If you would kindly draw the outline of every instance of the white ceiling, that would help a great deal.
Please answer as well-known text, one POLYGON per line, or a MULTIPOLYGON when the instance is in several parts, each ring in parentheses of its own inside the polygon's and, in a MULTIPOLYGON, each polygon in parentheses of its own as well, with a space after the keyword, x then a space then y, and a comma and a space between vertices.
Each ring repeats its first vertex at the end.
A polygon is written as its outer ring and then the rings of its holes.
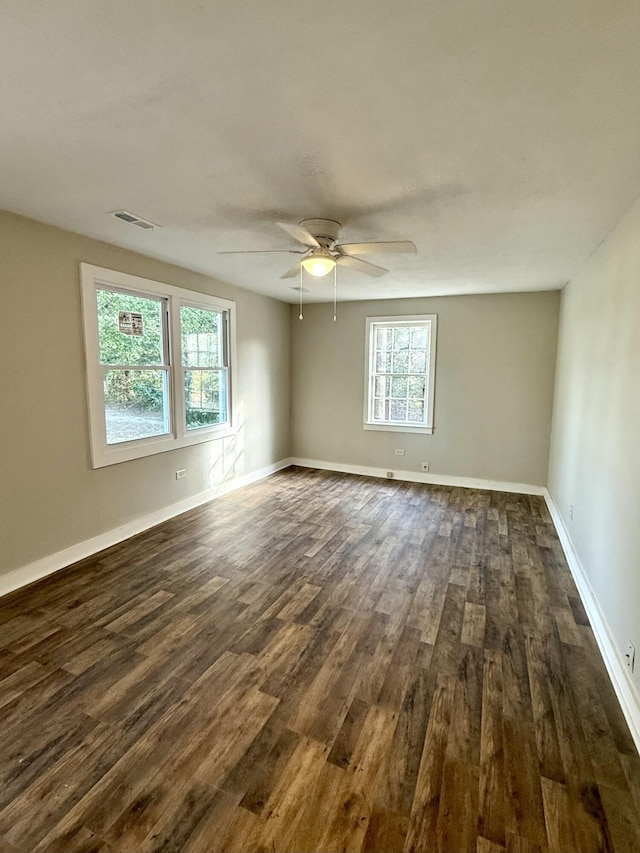
MULTIPOLYGON (((346 269, 338 270, 341 299, 533 290, 561 287, 578 270, 640 192, 640 2, 634 0, 236 0, 209 2, 203 0, 0 0, 0 207, 147 254, 289 301, 297 300, 293 281, 278 278, 296 259, 286 255, 220 256, 218 250, 297 247, 274 223, 319 216, 340 220, 344 241, 410 239, 419 247, 416 255, 378 255, 371 259, 393 270, 378 281, 346 269), (148 233, 106 215, 121 207, 163 226, 148 233)), ((328 284, 313 282, 310 299, 330 298, 328 284)))

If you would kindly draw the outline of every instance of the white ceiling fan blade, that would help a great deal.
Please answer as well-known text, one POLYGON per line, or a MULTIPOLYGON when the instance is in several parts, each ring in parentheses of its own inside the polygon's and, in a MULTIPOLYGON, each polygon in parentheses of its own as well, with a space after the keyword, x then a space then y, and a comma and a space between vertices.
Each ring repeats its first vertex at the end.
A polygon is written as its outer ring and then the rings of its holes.
POLYGON ((320 246, 319 242, 305 229, 300 226, 286 223, 279 222, 276 224, 296 240, 306 246, 313 248, 319 248, 320 246))
POLYGON ((347 255, 341 255, 336 259, 336 263, 339 265, 348 267, 373 277, 380 277, 386 274, 389 270, 358 258, 347 255))
POLYGON ((281 276, 281 279, 291 278, 295 276, 300 274, 300 262, 297 262, 294 266, 281 276))
POLYGON ((410 241, 378 241, 373 242, 342 244, 337 245, 336 248, 347 255, 355 255, 385 253, 415 253, 417 250, 415 244, 410 241))
POLYGON ((216 253, 222 255, 231 254, 268 254, 285 253, 304 254, 304 252, 297 252, 294 250, 281 250, 236 250, 220 251, 216 253))

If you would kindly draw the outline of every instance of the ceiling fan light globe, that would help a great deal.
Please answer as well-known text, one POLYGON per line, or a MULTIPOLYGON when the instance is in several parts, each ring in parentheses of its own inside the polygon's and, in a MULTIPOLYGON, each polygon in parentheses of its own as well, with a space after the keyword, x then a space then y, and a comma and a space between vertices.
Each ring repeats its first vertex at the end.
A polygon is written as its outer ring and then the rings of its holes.
POLYGON ((334 259, 330 257, 323 257, 311 256, 301 261, 303 268, 311 275, 317 278, 321 278, 326 276, 333 270, 336 265, 336 263, 334 259))

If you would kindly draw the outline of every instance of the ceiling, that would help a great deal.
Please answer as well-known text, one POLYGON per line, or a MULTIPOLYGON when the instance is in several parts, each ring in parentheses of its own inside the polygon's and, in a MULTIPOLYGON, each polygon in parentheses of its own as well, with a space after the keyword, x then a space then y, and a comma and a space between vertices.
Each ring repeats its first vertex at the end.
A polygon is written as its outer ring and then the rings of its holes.
MULTIPOLYGON (((308 0, 108 0, 0 0, 0 207, 183 266, 286 301, 296 301, 295 280, 279 278, 296 259, 287 255, 218 256, 219 250, 299 248, 275 223, 318 217, 340 220, 344 241, 409 239, 417 244, 417 255, 376 255, 372 260, 393 270, 375 281, 347 268, 338 270, 339 298, 350 299, 554 289, 572 277, 640 192, 640 2, 633 0, 308 0), (163 227, 145 232, 107 215, 124 208, 163 227)), ((304 281, 313 302, 331 298, 328 283, 304 281)))

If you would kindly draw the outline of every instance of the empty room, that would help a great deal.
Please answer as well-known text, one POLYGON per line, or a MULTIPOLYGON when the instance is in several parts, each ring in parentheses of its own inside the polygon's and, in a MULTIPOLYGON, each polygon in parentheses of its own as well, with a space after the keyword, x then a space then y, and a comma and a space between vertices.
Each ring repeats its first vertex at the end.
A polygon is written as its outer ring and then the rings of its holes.
POLYGON ((210 2, 206 0, 9 0, 0 3, 0 719, 0 853, 330 853, 555 853, 640 850, 640 39, 638 0, 363 0, 210 2))

